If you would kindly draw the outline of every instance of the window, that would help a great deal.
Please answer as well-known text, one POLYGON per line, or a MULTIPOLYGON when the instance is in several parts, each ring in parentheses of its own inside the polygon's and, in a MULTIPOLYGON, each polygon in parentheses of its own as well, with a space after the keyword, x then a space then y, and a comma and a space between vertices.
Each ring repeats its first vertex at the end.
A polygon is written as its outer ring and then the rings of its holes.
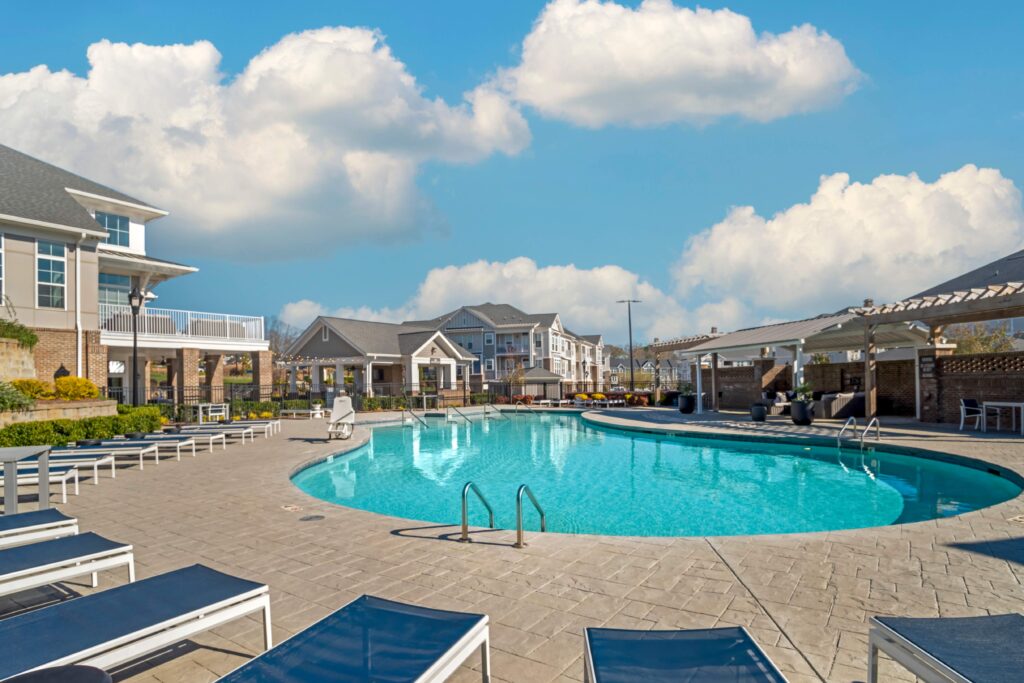
POLYGON ((99 273, 99 304, 111 304, 128 305, 131 286, 130 276, 105 273, 99 273))
POLYGON ((95 215, 96 221, 108 231, 107 244, 129 247, 129 221, 128 217, 119 215, 106 213, 97 211, 95 215))
POLYGON ((494 360, 492 359, 486 359, 485 362, 485 369, 488 371, 493 371, 494 369, 494 360))
POLYGON ((480 374, 481 370, 481 361, 478 353, 476 359, 473 363, 472 370, 473 374, 480 374))
POLYGON ((45 241, 37 241, 37 306, 41 308, 51 308, 64 309, 66 283, 65 279, 66 267, 66 249, 64 244, 45 241))
POLYGON ((329 341, 329 330, 327 326, 323 326, 321 330, 321 339, 324 343, 329 341))
POLYGON ((536 334, 534 338, 534 342, 535 348, 540 349, 542 348, 542 342, 543 338, 541 334, 536 334))
POLYGON ((494 346, 494 333, 487 332, 484 336, 484 342, 485 346, 494 346))

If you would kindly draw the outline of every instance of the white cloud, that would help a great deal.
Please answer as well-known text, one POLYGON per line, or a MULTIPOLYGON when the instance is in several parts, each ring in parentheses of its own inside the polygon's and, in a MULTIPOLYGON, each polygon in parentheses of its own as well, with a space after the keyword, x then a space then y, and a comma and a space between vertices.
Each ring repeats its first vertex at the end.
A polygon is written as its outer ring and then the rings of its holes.
POLYGON ((498 80, 520 102, 527 103, 545 115, 595 129, 610 124, 644 126, 683 121, 701 124, 726 116, 737 116, 756 121, 767 121, 793 114, 821 109, 835 103, 854 90, 862 76, 848 58, 841 43, 807 23, 780 34, 756 33, 748 17, 726 10, 676 8, 670 0, 645 0, 636 9, 597 0, 553 0, 541 13, 522 45, 521 64, 500 74, 498 80))
POLYGON ((318 315, 324 314, 394 322, 413 319, 428 319, 464 305, 490 302, 511 304, 531 313, 558 312, 563 323, 578 334, 601 333, 608 341, 621 342, 627 338, 626 306, 615 303, 619 299, 634 298, 644 302, 633 307, 634 332, 637 339, 665 338, 682 334, 695 327, 702 330, 712 325, 736 321, 715 322, 721 319, 721 311, 713 308, 688 311, 674 298, 631 271, 611 265, 586 269, 570 265, 541 266, 527 257, 518 257, 505 262, 479 261, 467 264, 433 269, 426 276, 411 299, 398 308, 374 309, 345 307, 333 308, 307 300, 286 304, 279 314, 283 321, 302 328, 318 315))
POLYGON ((915 175, 880 175, 869 183, 851 183, 849 174, 839 173, 822 177, 818 188, 808 203, 794 205, 766 219, 749 206, 733 208, 723 221, 691 238, 674 270, 679 296, 695 295, 712 301, 736 299, 762 315, 807 316, 859 304, 864 297, 873 297, 877 302, 899 300, 1018 249, 1024 244, 1024 213, 1019 189, 997 170, 966 165, 929 183, 915 175))
POLYGON ((38 66, 26 72, 0 75, 0 136, 4 143, 171 209, 174 233, 202 237, 207 244, 246 255, 296 255, 371 238, 377 241, 404 237, 441 222, 416 187, 416 175, 422 162, 473 163, 497 152, 515 154, 530 142, 527 122, 505 96, 486 84, 466 94, 457 106, 426 97, 406 66, 393 55, 378 31, 337 26, 288 35, 253 58, 237 78, 229 79, 219 70, 220 54, 210 42, 166 46, 97 42, 88 48, 90 69, 86 77, 38 66), (244 250, 233 241, 244 237, 244 250))

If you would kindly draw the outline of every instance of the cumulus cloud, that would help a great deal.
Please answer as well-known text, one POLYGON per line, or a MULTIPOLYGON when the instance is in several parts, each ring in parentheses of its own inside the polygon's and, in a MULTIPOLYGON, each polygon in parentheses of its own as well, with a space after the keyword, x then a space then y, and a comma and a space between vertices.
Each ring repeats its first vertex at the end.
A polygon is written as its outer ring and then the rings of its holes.
POLYGON ((473 163, 495 153, 515 154, 529 144, 528 124, 506 96, 487 83, 465 94, 462 102, 454 105, 426 96, 405 65, 393 55, 379 31, 337 26, 288 35, 253 58, 235 79, 220 72, 220 53, 209 41, 167 46, 99 42, 88 47, 89 72, 84 77, 39 66, 25 72, 0 74, 0 141, 171 209, 174 234, 219 238, 205 242, 231 248, 233 240, 244 236, 246 256, 302 254, 317 245, 400 238, 442 223, 415 185, 418 170, 423 162, 473 163))
POLYGON ((701 124, 729 115, 762 122, 797 113, 819 110, 840 100, 856 88, 862 76, 848 58, 840 41, 806 23, 781 34, 756 33, 748 17, 726 10, 677 8, 670 0, 645 0, 636 9, 601 0, 553 0, 543 11, 523 43, 520 65, 502 72, 496 80, 520 102, 527 103, 545 115, 595 129, 610 124, 644 126, 684 121, 701 124))
POLYGON ((380 309, 355 308, 343 306, 335 308, 307 300, 293 302, 284 306, 279 315, 287 323, 304 328, 317 314, 396 322, 413 319, 428 319, 464 305, 490 302, 511 304, 531 313, 558 312, 563 323, 578 334, 601 333, 610 341, 619 342, 627 338, 625 306, 614 302, 626 298, 639 299, 644 302, 633 307, 634 333, 638 339, 665 338, 682 334, 693 328, 704 330, 712 324, 729 324, 736 320, 721 320, 726 311, 714 306, 688 311, 674 298, 635 273, 614 265, 585 268, 569 265, 539 266, 533 259, 518 257, 505 262, 479 261, 463 265, 438 268, 429 271, 413 297, 400 307, 380 309))
POLYGON ((809 202, 792 206, 766 219, 749 206, 734 207, 721 222, 691 238, 674 270, 679 295, 703 297, 712 300, 739 299, 746 308, 781 316, 806 316, 859 304, 863 297, 873 297, 877 302, 899 300, 1018 249, 1024 244, 1024 213, 1019 189, 997 170, 966 165, 929 183, 915 175, 880 175, 868 183, 853 182, 845 172, 824 176, 809 202))

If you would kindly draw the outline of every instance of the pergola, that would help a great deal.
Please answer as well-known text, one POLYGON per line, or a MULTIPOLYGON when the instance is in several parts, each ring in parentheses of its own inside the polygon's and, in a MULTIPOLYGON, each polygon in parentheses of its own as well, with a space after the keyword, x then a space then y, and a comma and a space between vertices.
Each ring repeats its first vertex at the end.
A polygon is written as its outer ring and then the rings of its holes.
MULTIPOLYGON (((782 346, 793 353, 793 378, 795 386, 803 382, 803 367, 800 360, 804 353, 822 353, 866 348, 865 363, 868 363, 865 316, 856 310, 847 310, 839 313, 822 315, 813 318, 744 329, 721 335, 683 349, 687 355, 696 356, 698 369, 704 357, 711 356, 712 410, 718 409, 718 356, 723 353, 761 355, 764 348, 782 346)), ((892 321, 877 324, 869 328, 872 341, 870 363, 873 371, 874 347, 893 348, 920 347, 928 342, 929 334, 912 321, 892 321)), ((869 392, 874 392, 873 375, 869 377, 865 375, 865 401, 869 392)), ((702 395, 702 377, 698 370, 696 381, 698 396, 702 395)), ((702 401, 697 402, 697 410, 702 413, 702 401)))

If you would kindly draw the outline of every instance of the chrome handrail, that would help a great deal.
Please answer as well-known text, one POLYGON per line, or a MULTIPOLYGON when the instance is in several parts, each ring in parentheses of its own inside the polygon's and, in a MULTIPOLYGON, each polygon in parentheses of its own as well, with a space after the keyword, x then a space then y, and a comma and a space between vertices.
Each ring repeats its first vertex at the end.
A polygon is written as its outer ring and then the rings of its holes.
POLYGON ((880 422, 878 417, 873 417, 867 424, 861 433, 860 442, 861 449, 863 449, 865 438, 873 425, 876 431, 875 434, 875 441, 880 442, 880 422))
POLYGON ((525 547, 522 507, 522 501, 524 492, 526 493, 540 516, 540 528, 541 532, 546 532, 546 515, 532 491, 525 483, 518 488, 516 499, 516 516, 517 538, 514 547, 519 548, 525 547))
POLYGON ((485 507, 489 514, 489 528, 495 528, 493 509, 480 490, 472 481, 465 483, 462 492, 462 518, 460 542, 471 542, 468 529, 468 498, 470 490, 474 492, 480 501, 485 507))
POLYGON ((843 435, 852 424, 853 429, 854 437, 856 437, 856 433, 857 421, 856 417, 852 416, 847 419, 847 421, 841 429, 837 436, 837 440, 836 442, 837 448, 840 447, 841 440, 843 435))
POLYGON ((405 413, 407 412, 414 418, 420 422, 425 428, 429 429, 429 424, 421 417, 415 414, 411 409, 403 408, 402 411, 402 418, 403 427, 405 424, 405 413))
POLYGON ((518 413, 519 406, 522 406, 527 409, 533 412, 533 408, 525 403, 521 400, 517 400, 515 404, 515 412, 518 413))
POLYGON ((484 414, 485 419, 489 415, 488 408, 501 418, 506 420, 510 419, 504 415, 502 411, 498 409, 492 404, 484 404, 484 414))
MULTIPOLYGON (((453 411, 463 418, 467 422, 472 422, 472 420, 458 409, 457 407, 453 406, 447 406, 445 411, 453 411)), ((446 416, 446 420, 451 418, 450 416, 446 416)))

